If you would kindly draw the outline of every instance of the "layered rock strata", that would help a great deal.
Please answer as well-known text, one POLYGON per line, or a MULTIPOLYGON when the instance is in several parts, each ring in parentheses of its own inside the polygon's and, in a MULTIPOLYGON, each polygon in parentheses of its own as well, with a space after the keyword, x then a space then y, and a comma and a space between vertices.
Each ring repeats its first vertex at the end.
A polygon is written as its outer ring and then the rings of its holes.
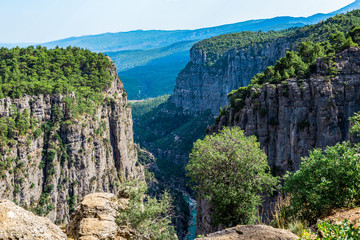
POLYGON ((227 106, 229 103, 227 96, 231 91, 240 87, 248 85, 252 77, 258 73, 266 69, 267 66, 272 65, 289 50, 295 40, 296 39, 283 37, 268 42, 261 45, 255 45, 251 47, 238 48, 234 48, 225 53, 213 66, 206 65, 206 50, 199 50, 193 46, 190 52, 190 61, 184 70, 181 71, 176 81, 174 92, 170 99, 177 107, 182 107, 185 111, 189 111, 193 113, 198 113, 209 109, 215 117, 218 115, 220 107, 227 106))
MULTIPOLYGON (((350 124, 348 119, 360 110, 360 48, 350 48, 336 55, 334 61, 339 71, 335 77, 330 77, 328 73, 329 65, 323 61, 317 60, 316 72, 307 79, 299 79, 293 78, 279 84, 265 84, 262 89, 256 88, 252 89, 249 97, 237 105, 233 106, 220 116, 217 123, 208 129, 210 133, 218 131, 224 126, 238 126, 244 130, 247 135, 256 135, 268 158, 269 165, 275 175, 281 175, 288 171, 295 171, 299 169, 301 158, 308 155, 309 151, 315 148, 324 148, 346 140, 359 141, 349 133, 350 124)), ((211 208, 205 200, 199 200, 198 217, 198 233, 208 233, 218 228, 211 225, 211 208)))
POLYGON ((76 99, 75 93, 64 96, 59 94, 51 95, 25 96, 19 99, 12 99, 8 98, 0 99, 0 118, 16 118, 14 111, 21 114, 26 113, 25 122, 29 120, 34 126, 24 134, 14 133, 13 139, 1 147, 0 186, 0 198, 9 199, 40 215, 46 216, 57 223, 67 222, 69 218, 69 213, 74 210, 75 205, 79 199, 92 192, 105 192, 116 193, 121 181, 142 176, 142 168, 136 165, 137 155, 133 140, 131 108, 127 106, 127 101, 125 91, 114 66, 109 70, 113 79, 111 87, 104 92, 104 102, 95 106, 94 114, 84 114, 75 118, 69 117, 74 106, 67 106, 64 100, 65 98, 76 99))
POLYGON ((84 240, 102 240, 115 239, 119 240, 132 239, 136 238, 133 232, 127 226, 119 227, 116 223, 116 219, 120 211, 126 208, 128 202, 128 198, 124 197, 117 198, 116 195, 109 193, 93 193, 85 196, 83 200, 76 208, 71 217, 71 220, 67 228, 67 234, 75 239, 84 240))

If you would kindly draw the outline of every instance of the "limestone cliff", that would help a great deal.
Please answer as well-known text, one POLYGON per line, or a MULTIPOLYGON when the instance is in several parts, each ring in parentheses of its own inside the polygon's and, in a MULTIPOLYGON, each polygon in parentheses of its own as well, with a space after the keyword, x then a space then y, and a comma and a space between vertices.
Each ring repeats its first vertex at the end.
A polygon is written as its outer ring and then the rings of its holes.
POLYGON ((66 222, 77 201, 87 194, 94 192, 103 192, 116 193, 120 182, 126 179, 131 179, 142 175, 142 168, 136 164, 137 154, 133 141, 131 108, 127 106, 127 100, 123 85, 117 75, 115 67, 113 64, 110 72, 113 79, 111 87, 104 92, 104 101, 96 107, 94 114, 84 114, 76 118, 69 118, 71 107, 67 105, 63 99, 68 98, 76 99, 75 93, 67 96, 59 94, 52 95, 24 96, 19 99, 12 99, 8 98, 0 99, 0 110, 1 118, 16 118, 16 113, 26 116, 23 120, 31 122, 34 126, 24 134, 15 133, 12 140, 1 146, 0 164, 0 198, 5 198, 13 201, 37 214, 46 216, 57 223, 66 222))
POLYGON ((287 31, 275 32, 270 31, 266 33, 259 32, 255 34, 247 32, 219 36, 214 38, 204 40, 196 44, 191 48, 190 55, 190 61, 183 71, 179 75, 176 81, 174 92, 170 100, 178 107, 182 107, 186 111, 195 113, 210 109, 213 115, 217 116, 219 112, 219 108, 230 105, 226 95, 233 90, 243 86, 247 86, 252 78, 258 73, 263 72, 267 66, 273 65, 279 58, 284 56, 286 51, 297 49, 300 43, 304 41, 322 42, 330 39, 330 34, 334 32, 333 26, 336 25, 338 30, 346 34, 350 30, 352 26, 358 26, 360 19, 360 11, 356 10, 345 14, 336 16, 320 22, 317 24, 295 29, 288 29, 287 31))
POLYGON ((263 71, 267 66, 272 65, 289 50, 291 43, 295 40, 284 37, 271 40, 263 44, 258 44, 252 47, 234 48, 219 56, 220 59, 212 66, 206 65, 207 57, 206 50, 200 50, 193 46, 190 52, 190 61, 184 70, 181 71, 176 81, 174 92, 170 99, 177 107, 181 107, 188 111, 195 113, 202 112, 210 108, 213 115, 217 116, 219 112, 219 107, 227 106, 229 102, 227 98, 228 93, 237 88, 248 85, 252 77, 258 73, 263 71))
POLYGON ((256 135, 267 155, 270 166, 279 174, 289 171, 294 171, 299 168, 301 157, 307 155, 309 150, 316 148, 323 148, 329 145, 334 145, 338 142, 349 139, 349 119, 355 112, 360 111, 360 92, 360 48, 351 48, 338 54, 334 60, 340 72, 334 78, 330 78, 327 73, 328 65, 320 60, 317 61, 316 71, 309 79, 290 79, 280 84, 265 84, 262 90, 253 88, 251 96, 245 99, 245 103, 243 107, 232 106, 219 120, 218 124, 212 126, 211 131, 215 131, 225 125, 230 126, 239 126, 246 131, 247 135, 256 135))
MULTIPOLYGON (((209 128, 209 133, 215 132, 225 126, 238 126, 245 130, 247 135, 256 135, 268 158, 269 164, 275 175, 281 175, 287 171, 297 171, 301 162, 301 157, 308 155, 309 150, 316 148, 323 148, 329 145, 334 145, 339 142, 353 138, 349 133, 349 118, 356 112, 360 111, 360 48, 351 48, 337 54, 334 60, 339 71, 335 77, 328 76, 328 64, 319 60, 316 64, 316 72, 307 79, 289 79, 277 85, 267 83, 261 88, 252 88, 250 96, 240 103, 228 109, 220 116, 216 124, 209 128)), ((205 233, 216 229, 211 223, 210 215, 211 210, 208 203, 202 200, 198 212, 198 233, 205 233)))

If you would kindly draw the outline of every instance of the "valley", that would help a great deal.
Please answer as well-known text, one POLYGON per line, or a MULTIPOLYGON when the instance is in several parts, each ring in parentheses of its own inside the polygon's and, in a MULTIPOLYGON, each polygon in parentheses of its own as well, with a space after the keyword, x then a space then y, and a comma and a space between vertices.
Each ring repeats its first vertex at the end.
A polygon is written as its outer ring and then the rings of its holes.
POLYGON ((122 240, 264 239, 345 239, 360 236, 356 223, 360 218, 343 218, 337 222, 333 220, 339 213, 356 211, 360 206, 360 138, 360 0, 329 14, 316 14, 309 17, 280 17, 248 21, 214 27, 191 30, 142 30, 75 37, 49 42, 36 46, 1 44, 0 57, 0 239, 118 239, 122 240))

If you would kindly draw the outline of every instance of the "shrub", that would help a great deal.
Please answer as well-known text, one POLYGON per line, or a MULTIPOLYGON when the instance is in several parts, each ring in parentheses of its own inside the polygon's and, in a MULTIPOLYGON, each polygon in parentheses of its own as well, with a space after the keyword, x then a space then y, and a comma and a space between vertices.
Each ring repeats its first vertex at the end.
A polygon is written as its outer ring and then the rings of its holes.
POLYGON ((186 168, 188 175, 195 184, 194 188, 198 191, 200 197, 210 200, 214 209, 212 219, 215 221, 211 224, 221 224, 226 226, 240 224, 249 224, 255 221, 257 212, 257 208, 261 202, 261 198, 259 194, 265 192, 269 193, 277 183, 277 179, 271 175, 266 156, 264 152, 260 149, 260 145, 255 136, 246 137, 243 131, 239 127, 226 128, 216 134, 206 136, 204 140, 199 140, 195 143, 192 151, 190 155, 190 160, 186 168))
POLYGON ((300 218, 308 220, 313 223, 320 215, 333 208, 352 207, 360 203, 360 166, 359 145, 353 145, 345 141, 344 143, 339 143, 334 146, 328 147, 324 150, 318 149, 311 151, 309 157, 302 158, 302 162, 299 170, 295 173, 287 173, 284 177, 284 190, 291 196, 290 205, 291 210, 300 218))
MULTIPOLYGON (((316 239, 330 240, 341 239, 346 239, 359 240, 360 238, 360 228, 356 227, 356 222, 353 224, 348 221, 349 220, 345 220, 339 224, 332 224, 328 222, 322 222, 318 224, 318 232, 316 235, 316 239)), ((314 239, 314 238, 311 233, 308 232, 306 237, 301 238, 305 240, 310 239, 314 239)))
POLYGON ((177 239, 174 228, 170 224, 171 222, 169 213, 171 201, 169 194, 165 191, 161 199, 151 198, 144 194, 147 190, 147 186, 143 181, 138 184, 134 182, 135 183, 125 183, 123 187, 129 192, 130 196, 128 206, 125 210, 121 210, 119 216, 116 221, 119 225, 128 224, 136 231, 138 235, 144 236, 148 239, 166 240, 177 239))

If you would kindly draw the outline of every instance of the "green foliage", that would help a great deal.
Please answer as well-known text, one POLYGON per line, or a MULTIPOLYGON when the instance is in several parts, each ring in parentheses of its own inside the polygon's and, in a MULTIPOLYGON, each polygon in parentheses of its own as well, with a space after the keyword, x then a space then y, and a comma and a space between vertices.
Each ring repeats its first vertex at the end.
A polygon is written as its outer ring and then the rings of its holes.
POLYGON ((76 196, 70 196, 67 200, 67 202, 69 206, 69 212, 71 213, 75 210, 76 200, 76 196))
POLYGON ((101 92, 110 85, 111 79, 110 74, 107 70, 111 65, 109 60, 102 54, 98 54, 82 49, 75 47, 49 49, 39 46, 35 48, 31 46, 27 48, 21 48, 17 47, 12 49, 0 48, 0 72, 1 86, 0 93, 4 96, 8 96, 14 98, 18 98, 25 94, 31 95, 61 93, 65 94, 73 91, 86 97, 91 98, 94 93, 101 92))
POLYGON ((161 104, 165 102, 169 99, 170 95, 164 95, 155 98, 142 100, 143 101, 129 101, 130 104, 132 108, 132 116, 135 118, 141 117, 142 116, 159 106, 161 104))
POLYGON ((174 228, 170 224, 171 222, 169 213, 171 200, 167 192, 165 192, 160 200, 144 195, 148 188, 144 182, 138 183, 126 183, 124 186, 130 195, 128 206, 125 210, 120 210, 117 222, 119 225, 128 224, 137 232, 137 235, 149 237, 149 239, 158 240, 177 239, 174 228))
MULTIPOLYGON (((228 98, 230 99, 231 106, 237 109, 241 109, 244 105, 246 98, 250 96, 251 88, 257 89, 266 83, 277 84, 282 83, 284 86, 284 91, 287 91, 286 80, 293 77, 297 78, 300 84, 301 84, 300 80, 309 77, 311 73, 314 73, 316 69, 316 61, 319 57, 328 64, 327 72, 330 77, 334 77, 338 72, 336 65, 333 60, 336 52, 352 46, 357 46, 357 44, 353 43, 350 36, 347 40, 343 35, 343 33, 338 31, 330 36, 332 43, 326 42, 317 43, 309 42, 302 42, 298 48, 298 52, 292 51, 287 52, 285 57, 279 59, 274 66, 269 66, 265 71, 254 76, 248 86, 237 89, 228 94, 228 98)), ((283 92, 284 97, 288 95, 288 92, 283 92)))
POLYGON ((353 117, 350 118, 351 125, 352 125, 350 129, 350 133, 354 134, 355 133, 360 133, 360 113, 355 113, 353 117))
POLYGON ((29 115, 28 111, 26 108, 22 113, 18 112, 17 107, 13 107, 11 116, 7 117, 1 117, 0 120, 0 143, 1 147, 4 147, 7 143, 11 143, 10 140, 11 140, 15 137, 23 135, 25 135, 27 132, 31 127, 29 115))
MULTIPOLYGON (((321 42, 330 40, 330 34, 332 39, 341 44, 339 45, 339 49, 349 45, 356 46, 351 41, 358 42, 353 36, 359 37, 359 30, 353 27, 360 25, 360 10, 355 10, 345 14, 341 14, 320 22, 317 24, 307 26, 300 28, 291 28, 283 31, 253 32, 242 32, 222 35, 204 40, 199 42, 194 45, 194 48, 202 52, 206 51, 206 65, 211 66, 215 64, 220 64, 221 60, 225 53, 231 49, 242 49, 246 52, 251 48, 257 47, 260 48, 264 45, 279 38, 286 38, 292 45, 292 49, 294 49, 302 42, 321 42), (351 30, 349 38, 344 36, 351 30)), ((289 73, 280 73, 284 76, 289 73)))
POLYGON ((291 196, 290 205, 289 210, 298 218, 314 222, 320 215, 329 210, 334 208, 349 207, 357 206, 360 202, 360 166, 359 145, 353 145, 347 142, 343 142, 327 148, 325 150, 315 149, 309 153, 309 157, 302 158, 302 162, 299 170, 295 173, 287 173, 284 177, 284 191, 291 196))
MULTIPOLYGON (((184 112, 168 101, 167 101, 147 112, 142 110, 138 111, 137 109, 138 105, 133 105, 134 117, 134 135, 135 141, 139 143, 151 152, 155 152, 158 149, 171 149, 172 152, 182 154, 185 152, 190 152, 194 141, 205 136, 206 126, 212 122, 213 120, 208 111, 195 116, 184 112), (141 112, 145 112, 142 115, 136 114, 141 112)), ((151 101, 148 101, 149 105, 153 105, 151 101)), ((142 109, 148 108, 143 105, 142 109)))
MULTIPOLYGON (((358 240, 360 239, 360 229, 357 225, 356 227, 356 222, 352 224, 347 220, 345 220, 339 224, 332 224, 328 222, 322 222, 318 224, 318 232, 316 238, 316 240, 335 240, 339 239, 358 240)), ((308 237, 301 238, 305 240, 310 239, 315 239, 311 236, 308 236, 308 237)))
POLYGON ((192 151, 190 155, 190 160, 186 167, 189 176, 196 185, 194 187, 203 198, 210 200, 214 209, 213 216, 214 224, 221 224, 227 226, 239 224, 249 224, 254 222, 257 214, 257 209, 261 202, 261 198, 259 194, 265 192, 270 193, 277 183, 277 179, 271 175, 266 156, 264 152, 260 149, 260 145, 257 141, 255 136, 246 137, 243 131, 239 127, 226 128, 216 134, 206 136, 204 140, 199 140, 195 143, 192 151))
POLYGON ((257 32, 252 32, 248 31, 239 33, 235 33, 222 35, 201 41, 196 44, 192 47, 198 51, 206 51, 206 65, 211 66, 215 64, 219 60, 219 56, 221 56, 230 49, 235 48, 253 47, 258 44, 266 44, 271 38, 271 40, 288 35, 290 33, 294 32, 294 29, 290 29, 281 31, 257 32))

